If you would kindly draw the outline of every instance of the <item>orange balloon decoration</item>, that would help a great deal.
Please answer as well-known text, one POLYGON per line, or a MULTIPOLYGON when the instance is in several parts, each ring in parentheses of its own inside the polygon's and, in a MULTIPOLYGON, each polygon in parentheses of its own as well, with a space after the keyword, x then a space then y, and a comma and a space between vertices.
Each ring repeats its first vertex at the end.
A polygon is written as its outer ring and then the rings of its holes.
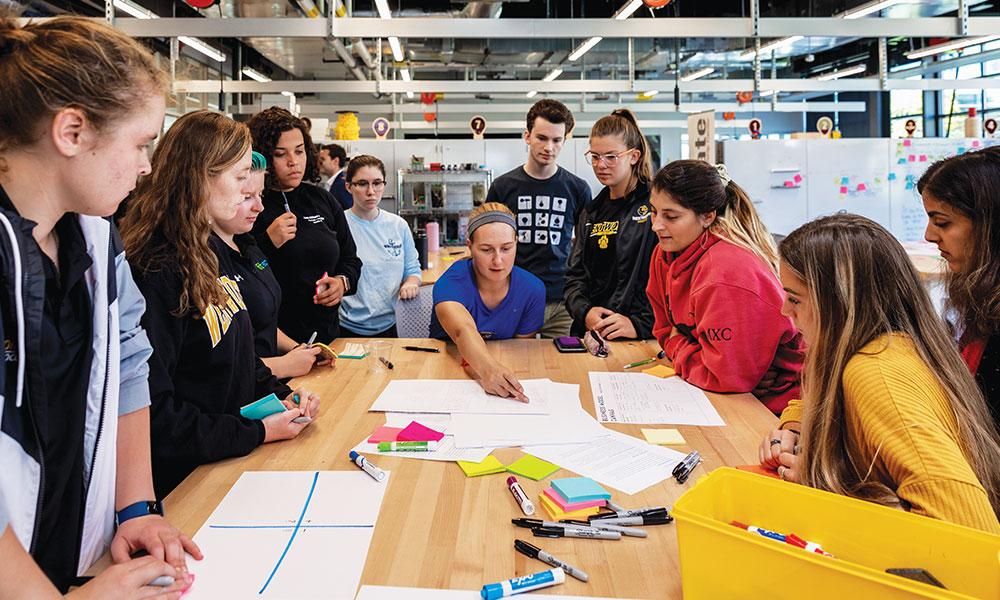
POLYGON ((651 8, 661 8, 671 3, 673 0, 644 0, 645 5, 651 8))
POLYGON ((737 101, 741 104, 743 104, 751 102, 753 98, 753 92, 749 91, 742 92, 737 92, 736 97, 737 101))

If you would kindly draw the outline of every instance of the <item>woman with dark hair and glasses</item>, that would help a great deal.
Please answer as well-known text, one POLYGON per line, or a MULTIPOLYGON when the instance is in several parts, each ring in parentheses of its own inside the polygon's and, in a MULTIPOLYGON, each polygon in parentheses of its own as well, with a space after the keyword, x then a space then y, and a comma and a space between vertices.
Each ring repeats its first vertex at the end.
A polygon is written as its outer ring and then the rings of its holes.
POLYGON ((353 158, 348 164, 345 175, 346 187, 353 197, 352 207, 346 212, 346 218, 357 247, 357 253, 365 264, 355 295, 344 298, 340 306, 341 335, 345 337, 397 337, 394 307, 396 300, 410 300, 417 296, 421 282, 421 269, 412 233, 404 219, 394 214, 381 210, 379 206, 386 183, 384 163, 379 159, 368 154, 353 158))

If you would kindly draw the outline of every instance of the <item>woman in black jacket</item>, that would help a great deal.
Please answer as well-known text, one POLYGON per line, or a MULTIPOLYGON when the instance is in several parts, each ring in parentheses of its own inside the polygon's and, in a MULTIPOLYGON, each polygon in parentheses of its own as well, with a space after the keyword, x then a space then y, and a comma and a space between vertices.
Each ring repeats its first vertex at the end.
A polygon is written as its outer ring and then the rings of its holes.
POLYGON ((343 296, 356 293, 362 264, 341 205, 327 190, 312 184, 319 181, 314 146, 304 123, 285 109, 272 107, 254 116, 248 123, 253 135, 254 147, 268 159, 264 207, 251 231, 267 257, 282 289, 282 304, 279 312, 278 327, 296 342, 305 342, 316 331, 318 342, 329 343, 339 335, 339 305, 343 296))
POLYGON ((296 437, 307 424, 300 417, 315 417, 319 398, 304 390, 293 392, 278 381, 255 354, 253 326, 235 277, 237 273, 228 246, 212 230, 212 221, 230 219, 248 191, 251 162, 250 133, 246 126, 217 113, 198 111, 177 119, 158 145, 152 159, 152 175, 142 181, 122 223, 123 236, 137 283, 148 301, 143 321, 154 350, 150 363, 150 390, 152 398, 152 438, 154 482, 158 496, 163 497, 199 465, 229 457, 246 455, 262 443, 296 437), (288 409, 259 420, 242 417, 239 408, 274 392, 288 409))
POLYGON ((652 337, 653 313, 645 292, 649 274, 650 259, 658 240, 650 225, 649 183, 651 179, 650 150, 633 114, 626 109, 619 109, 597 121, 591 131, 589 150, 586 154, 598 179, 605 187, 583 210, 577 224, 573 249, 568 261, 565 292, 567 309, 574 320, 571 330, 572 335, 581 336, 588 330, 594 330, 606 339, 646 339, 652 337))

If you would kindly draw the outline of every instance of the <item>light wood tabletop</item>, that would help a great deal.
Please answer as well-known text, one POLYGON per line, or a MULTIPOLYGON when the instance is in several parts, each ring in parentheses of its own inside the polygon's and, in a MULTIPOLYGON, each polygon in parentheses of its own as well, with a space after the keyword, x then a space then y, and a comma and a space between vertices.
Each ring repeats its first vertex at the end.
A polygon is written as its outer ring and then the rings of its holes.
MULTIPOLYGON (((455 463, 376 456, 374 463, 392 473, 360 583, 365 584, 478 590, 482 585, 550 568, 515 552, 514 538, 525 539, 590 574, 589 584, 567 577, 566 584, 548 589, 545 593, 634 598, 680 598, 681 586, 675 525, 650 526, 648 539, 626 537, 619 541, 534 538, 529 530, 514 527, 509 520, 523 516, 506 488, 504 473, 468 479, 455 463)), ((464 379, 455 346, 431 339, 392 340, 391 360, 395 369, 380 373, 370 372, 372 360, 338 360, 334 368, 319 368, 294 384, 322 394, 320 415, 297 439, 264 445, 246 457, 201 466, 164 500, 168 519, 187 534, 194 535, 244 470, 355 470, 347 452, 384 422, 384 415, 367 410, 389 379, 464 379), (402 350, 406 344, 441 348, 440 354, 402 350)), ((708 394, 727 427, 678 427, 689 445, 673 447, 685 453, 696 448, 705 459, 684 486, 670 478, 631 497, 611 489, 615 502, 626 507, 670 505, 699 478, 718 466, 756 463, 758 443, 777 420, 754 396, 708 394)), ((558 354, 550 340, 511 340, 488 343, 491 353, 523 379, 547 377, 560 382, 580 384, 581 406, 594 415, 588 371, 618 371, 629 362, 653 356, 659 350, 653 342, 616 342, 606 360, 583 354, 558 354)), ((544 481, 518 480, 533 501, 553 478, 574 475, 563 469, 544 481)), ((522 454, 519 449, 500 449, 493 453, 506 465, 522 454)), ((607 425, 612 429, 642 438, 639 425, 607 425)), ((349 340, 339 339, 333 346, 338 351, 349 340)))
POLYGON ((422 285, 433 285, 447 269, 451 267, 456 261, 469 256, 469 251, 464 245, 460 247, 442 247, 440 251, 428 253, 428 268, 422 271, 421 280, 422 285))

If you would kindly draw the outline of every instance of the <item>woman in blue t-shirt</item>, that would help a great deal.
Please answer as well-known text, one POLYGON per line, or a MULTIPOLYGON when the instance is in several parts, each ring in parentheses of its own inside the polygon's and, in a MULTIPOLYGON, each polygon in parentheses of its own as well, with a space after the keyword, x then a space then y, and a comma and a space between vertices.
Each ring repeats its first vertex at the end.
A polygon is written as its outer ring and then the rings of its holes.
POLYGON ((433 290, 434 310, 430 327, 431 336, 437 338, 451 338, 456 344, 470 375, 478 381, 487 393, 529 401, 511 370, 494 360, 486 349, 485 340, 533 337, 544 322, 545 288, 541 280, 526 270, 514 266, 517 246, 516 222, 513 214, 504 204, 490 202, 479 206, 469 214, 468 239, 471 259, 458 261, 447 270, 436 283, 433 290))

